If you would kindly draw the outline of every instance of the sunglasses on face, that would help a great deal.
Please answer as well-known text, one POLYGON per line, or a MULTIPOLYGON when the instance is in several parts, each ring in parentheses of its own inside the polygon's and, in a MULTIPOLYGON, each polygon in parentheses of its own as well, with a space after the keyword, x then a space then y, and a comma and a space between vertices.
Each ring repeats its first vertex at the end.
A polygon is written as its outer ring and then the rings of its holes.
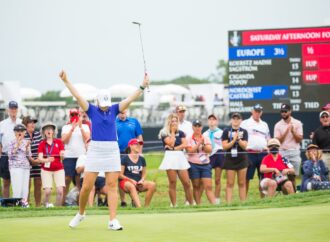
POLYGON ((282 113, 287 113, 289 111, 283 110, 279 111, 282 113))
POLYGON ((329 118, 329 116, 327 115, 323 115, 321 116, 322 120, 324 118, 329 118))
POLYGON ((69 115, 72 117, 79 116, 79 114, 78 113, 74 113, 69 115))
POLYGON ((268 146, 269 149, 275 148, 279 148, 279 146, 275 145, 271 145, 273 146, 268 146))

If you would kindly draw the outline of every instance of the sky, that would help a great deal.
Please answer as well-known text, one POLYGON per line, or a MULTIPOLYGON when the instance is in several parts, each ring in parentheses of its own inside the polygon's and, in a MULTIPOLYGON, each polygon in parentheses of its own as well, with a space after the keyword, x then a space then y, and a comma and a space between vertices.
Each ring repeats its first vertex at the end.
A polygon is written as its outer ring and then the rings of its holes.
POLYGON ((227 58, 227 32, 231 30, 299 27, 330 26, 330 1, 326 0, 241 0, 231 1, 209 0, 124 0, 118 1, 108 0, 0 0, 0 81, 20 81, 22 87, 34 88, 43 92, 47 90, 61 90, 65 87, 58 77, 61 68, 67 71, 70 80, 74 83, 81 82, 91 84, 99 88, 107 88, 115 84, 124 84, 140 85, 144 71, 138 26, 133 24, 132 21, 142 22, 141 28, 147 68, 151 80, 169 80, 186 75, 204 78, 215 72, 218 60, 227 58))

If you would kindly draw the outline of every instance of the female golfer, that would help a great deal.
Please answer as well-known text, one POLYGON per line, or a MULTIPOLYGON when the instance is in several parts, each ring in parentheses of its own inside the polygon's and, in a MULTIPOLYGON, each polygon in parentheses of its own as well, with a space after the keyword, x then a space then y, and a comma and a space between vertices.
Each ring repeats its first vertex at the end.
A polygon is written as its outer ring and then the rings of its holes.
POLYGON ((91 189, 93 188, 96 178, 99 172, 105 172, 107 187, 108 185, 108 203, 110 220, 108 226, 109 229, 114 230, 120 230, 124 229, 116 218, 117 203, 118 197, 117 192, 118 184, 117 186, 118 179, 121 169, 121 163, 115 124, 115 120, 118 113, 128 108, 131 102, 138 98, 149 83, 149 79, 146 74, 140 87, 131 95, 119 103, 112 106, 110 92, 107 90, 101 90, 97 97, 97 106, 87 102, 78 92, 68 79, 66 73, 62 70, 60 77, 73 96, 75 97, 82 110, 86 112, 92 123, 92 140, 90 143, 87 153, 87 159, 85 167, 85 175, 79 199, 79 211, 74 218, 70 221, 69 226, 73 228, 77 226, 85 217, 85 209, 91 189))
POLYGON ((177 176, 181 181, 182 185, 183 185, 186 198, 190 205, 193 205, 193 200, 189 177, 188 170, 190 166, 183 152, 187 145, 186 137, 184 133, 178 129, 179 117, 175 114, 170 114, 167 119, 164 128, 160 130, 159 137, 162 140, 165 151, 165 154, 162 162, 159 168, 161 170, 166 170, 168 178, 169 186, 169 194, 171 202, 171 207, 177 207, 176 194, 176 186, 177 176))

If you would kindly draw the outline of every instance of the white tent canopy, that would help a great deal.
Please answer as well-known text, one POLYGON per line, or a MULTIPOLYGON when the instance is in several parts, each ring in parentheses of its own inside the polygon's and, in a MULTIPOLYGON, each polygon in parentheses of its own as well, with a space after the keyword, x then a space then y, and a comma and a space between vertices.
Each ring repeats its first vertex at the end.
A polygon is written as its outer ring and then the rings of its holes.
POLYGON ((137 90, 137 87, 132 85, 126 84, 117 84, 109 87, 110 92, 112 97, 126 97, 133 93, 133 92, 137 90))
MULTIPOLYGON (((73 84, 81 96, 87 100, 92 100, 96 98, 98 91, 99 90, 95 87, 89 84, 83 83, 75 83, 77 84, 73 84)), ((67 88, 66 88, 62 90, 60 94, 60 97, 71 97, 72 95, 67 88)))
POLYGON ((20 94, 22 99, 29 99, 38 98, 42 96, 41 92, 35 89, 31 88, 20 88, 20 94))
POLYGON ((186 88, 182 86, 174 84, 165 84, 167 85, 152 86, 151 89, 160 94, 168 95, 179 94, 187 94, 191 92, 186 88))

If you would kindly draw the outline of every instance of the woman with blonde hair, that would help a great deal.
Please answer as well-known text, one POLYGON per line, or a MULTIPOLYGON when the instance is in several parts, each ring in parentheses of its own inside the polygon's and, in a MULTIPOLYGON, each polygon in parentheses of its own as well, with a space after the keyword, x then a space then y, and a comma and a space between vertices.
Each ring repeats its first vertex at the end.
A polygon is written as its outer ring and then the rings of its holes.
POLYGON ((160 130, 159 137, 162 140, 165 151, 165 154, 162 162, 159 168, 161 170, 166 170, 169 183, 169 195, 171 202, 171 207, 177 207, 176 192, 176 184, 177 178, 178 176, 184 188, 185 195, 190 205, 194 204, 193 203, 192 192, 189 179, 188 170, 190 166, 184 154, 183 150, 187 147, 187 143, 186 138, 184 132, 180 131, 178 127, 179 117, 173 113, 168 116, 166 120, 164 127, 160 130))
POLYGON ((328 170, 324 163, 321 159, 322 155, 322 151, 317 145, 313 144, 309 144, 306 150, 306 155, 307 159, 303 164, 302 169, 303 167, 303 175, 301 189, 302 192, 313 190, 326 190, 330 189, 330 183, 328 180, 328 170))

